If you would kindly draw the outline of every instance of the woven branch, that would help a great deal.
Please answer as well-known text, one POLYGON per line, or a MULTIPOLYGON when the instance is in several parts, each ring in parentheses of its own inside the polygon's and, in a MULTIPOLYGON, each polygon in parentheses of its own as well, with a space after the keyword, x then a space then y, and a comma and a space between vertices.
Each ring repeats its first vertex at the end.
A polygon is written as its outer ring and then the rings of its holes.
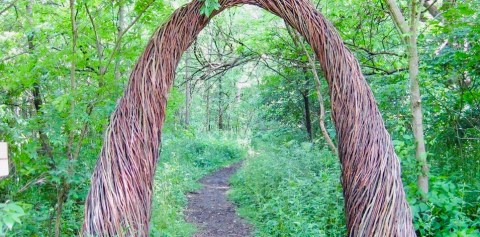
MULTIPOLYGON (((342 183, 345 200, 347 227, 350 236, 415 236, 410 210, 406 201, 400 174, 400 165, 372 93, 361 72, 358 62, 347 48, 333 26, 317 11, 308 0, 221 0, 221 9, 213 14, 215 15, 228 8, 236 5, 247 4, 259 6, 281 17, 300 33, 309 43, 314 50, 330 88, 332 113, 338 137, 339 155, 342 168, 342 183)), ((84 225, 82 231, 82 235, 107 236, 148 236, 151 211, 152 185, 159 149, 161 130, 164 121, 167 96, 175 75, 175 70, 183 53, 207 24, 209 19, 199 13, 203 2, 195 0, 176 11, 167 23, 160 27, 152 37, 130 76, 130 80, 125 92, 111 118, 101 153, 92 177, 91 188, 86 201, 84 225)))

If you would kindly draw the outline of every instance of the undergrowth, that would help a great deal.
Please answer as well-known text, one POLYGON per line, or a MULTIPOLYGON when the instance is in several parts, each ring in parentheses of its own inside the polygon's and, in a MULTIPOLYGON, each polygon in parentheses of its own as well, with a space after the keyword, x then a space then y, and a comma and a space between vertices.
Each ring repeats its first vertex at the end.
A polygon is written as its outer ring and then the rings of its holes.
POLYGON ((328 151, 315 148, 309 143, 299 144, 293 141, 280 146, 268 143, 259 143, 255 154, 249 156, 240 171, 231 178, 232 187, 230 198, 240 207, 238 212, 252 222, 256 229, 255 236, 345 236, 346 232, 343 208, 343 199, 340 181, 340 170, 337 158, 328 151))
MULTIPOLYGON (((254 139, 255 152, 249 155, 240 171, 231 178, 232 188, 229 196, 239 207, 240 214, 250 220, 256 229, 255 236, 346 236, 346 232, 344 216, 342 188, 340 184, 340 169, 337 158, 327 150, 318 149, 316 144, 282 140, 284 136, 274 135, 254 139)), ((425 201, 421 200, 416 187, 416 164, 414 159, 408 159, 405 149, 396 145, 396 151, 402 157, 407 157, 402 160, 403 181, 413 216, 413 221, 417 235, 427 237, 475 237, 480 236, 480 199, 478 195, 472 198, 470 194, 478 189, 449 181, 448 177, 430 175, 430 192, 425 201)))
POLYGON ((152 205, 151 232, 151 236, 189 236, 195 232, 195 225, 185 222, 184 218, 183 211, 187 203, 186 193, 201 188, 197 181, 203 176, 219 168, 238 161, 245 156, 245 149, 240 146, 236 140, 227 138, 221 135, 197 136, 188 133, 181 137, 176 137, 172 135, 164 135, 162 149, 155 178, 154 187, 154 195, 152 205))

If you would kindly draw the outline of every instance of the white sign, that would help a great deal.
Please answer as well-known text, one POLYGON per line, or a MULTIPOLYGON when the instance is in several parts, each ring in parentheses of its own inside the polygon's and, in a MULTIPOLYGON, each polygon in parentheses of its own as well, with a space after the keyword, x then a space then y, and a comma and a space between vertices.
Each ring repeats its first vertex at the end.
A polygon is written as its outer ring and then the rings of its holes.
POLYGON ((8 176, 9 172, 8 153, 8 148, 7 143, 3 142, 0 142, 0 177, 8 176))

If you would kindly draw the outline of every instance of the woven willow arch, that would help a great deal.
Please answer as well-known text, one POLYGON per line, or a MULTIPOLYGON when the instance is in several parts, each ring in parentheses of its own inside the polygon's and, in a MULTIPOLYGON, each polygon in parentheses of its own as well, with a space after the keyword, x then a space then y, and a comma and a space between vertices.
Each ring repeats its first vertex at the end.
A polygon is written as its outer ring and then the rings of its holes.
MULTIPOLYGON (((332 106, 332 113, 338 137, 339 155, 342 168, 342 182, 345 204, 347 227, 350 236, 415 236, 409 207, 406 201, 400 174, 400 165, 372 93, 361 72, 358 62, 347 48, 333 26, 317 11, 308 0, 220 0, 221 8, 216 14, 232 6, 244 4, 255 5, 265 9, 282 18, 303 35, 315 52, 329 86, 332 106)), ((167 101, 167 95, 173 81, 176 67, 183 53, 207 24, 209 19, 199 13, 203 3, 198 0, 192 2, 174 12, 169 21, 159 28, 152 37, 130 76, 130 80, 125 92, 111 118, 101 153, 92 177, 91 188, 86 201, 84 223, 82 233, 86 235, 113 236, 148 236, 151 210, 152 186, 167 101)))

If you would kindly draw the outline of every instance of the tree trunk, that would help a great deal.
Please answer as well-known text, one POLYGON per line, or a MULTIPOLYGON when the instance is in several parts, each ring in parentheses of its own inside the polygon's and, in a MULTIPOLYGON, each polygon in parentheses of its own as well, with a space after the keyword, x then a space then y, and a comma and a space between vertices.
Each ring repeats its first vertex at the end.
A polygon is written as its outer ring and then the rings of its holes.
MULTIPOLYGON (((40 154, 44 155, 50 158, 50 168, 54 168, 53 152, 47 135, 43 131, 44 124, 43 122, 43 118, 40 119, 38 132, 40 143, 42 148, 41 149, 40 154)), ((40 83, 38 82, 38 78, 35 77, 34 80, 32 92, 33 98, 33 102, 36 114, 38 116, 42 117, 43 113, 42 111, 43 101, 40 87, 40 83)), ((32 10, 33 4, 33 0, 29 0, 26 7, 28 22, 31 28, 33 29, 33 11, 32 10)), ((27 36, 27 42, 29 53, 33 53, 35 46, 33 41, 34 37, 33 30, 27 36)))
POLYGON ((437 2, 436 0, 425 0, 423 4, 423 5, 427 10, 431 16, 435 18, 436 17, 440 15, 440 13, 438 9, 435 5, 437 2))
POLYGON ((412 124, 416 147, 416 158, 421 167, 421 172, 418 176, 417 180, 419 189, 426 195, 428 193, 429 185, 428 177, 429 167, 427 163, 427 157, 424 134, 422 110, 422 102, 419 83, 419 58, 418 54, 417 41, 419 18, 421 13, 416 0, 412 0, 410 26, 410 31, 411 31, 408 44, 409 58, 409 70, 411 102, 411 106, 413 118, 412 124))
POLYGON ((191 78, 188 77, 188 68, 189 56, 188 51, 184 54, 186 55, 185 66, 185 95, 186 93, 185 100, 185 127, 188 128, 190 124, 190 114, 191 94, 191 78))
POLYGON ((421 167, 421 172, 418 176, 417 181, 417 185, 420 191, 425 195, 428 193, 428 177, 429 167, 427 161, 427 157, 423 127, 423 120, 421 103, 422 103, 418 76, 419 72, 419 61, 417 44, 418 28, 421 12, 419 8, 425 2, 414 0, 411 1, 410 18, 410 24, 407 23, 400 9, 394 0, 386 0, 391 14, 395 24, 399 30, 403 41, 408 49, 409 69, 410 93, 410 104, 412 112, 412 128, 415 142, 416 152, 416 159, 421 167))
POLYGON ((206 86, 205 91, 206 104, 205 113, 205 129, 208 133, 211 129, 210 124, 210 89, 208 83, 206 83, 205 86, 206 86))
POLYGON ((325 126, 325 110, 324 101, 321 90, 321 84, 317 71, 316 67, 315 62, 310 55, 303 42, 301 42, 301 45, 304 52, 307 57, 308 60, 311 67, 311 70, 314 76, 315 82, 315 86, 317 94, 317 99, 319 103, 319 126, 321 130, 323 136, 328 145, 332 152, 333 152, 338 155, 338 151, 329 134, 325 126))
POLYGON ((189 79, 187 79, 185 89, 186 96, 185 101, 185 127, 188 128, 190 124, 190 113, 191 95, 191 83, 189 79))
MULTIPOLYGON (((76 90, 76 77, 75 73, 76 67, 76 48, 77 44, 78 32, 76 18, 75 0, 70 0, 70 10, 72 41, 72 46, 71 50, 72 60, 70 67, 70 91, 72 97, 76 90)), ((67 147, 67 156, 69 159, 73 159, 73 145, 74 139, 73 124, 70 124, 70 128, 68 130, 68 135, 69 137, 67 147)), ((72 98, 70 108, 70 114, 73 115, 75 108, 75 100, 72 98)))
MULTIPOLYGON (((117 22, 117 39, 120 39, 125 28, 125 7, 123 2, 119 1, 118 17, 117 22)), ((120 44, 117 51, 117 55, 115 61, 115 66, 114 70, 115 80, 119 80, 121 77, 120 65, 120 61, 121 49, 122 49, 121 44, 120 44)))
MULTIPOLYGON (((288 32, 297 47, 301 46, 303 52, 307 58, 311 68, 312 73, 314 76, 316 92, 317 92, 317 99, 319 103, 319 126, 321 130, 323 136, 329 147, 334 153, 338 155, 338 151, 336 147, 326 129, 325 124, 325 109, 323 97, 321 91, 321 84, 314 61, 310 55, 303 42, 300 41, 301 37, 298 32, 294 32, 291 28, 286 21, 284 21, 288 32)), ((306 70, 304 67, 304 72, 306 75, 306 70)))
POLYGON ((301 92, 304 104, 304 113, 305 127, 310 141, 313 141, 313 138, 311 121, 310 104, 308 96, 308 90, 304 90, 306 91, 301 92))
POLYGON ((223 130, 224 128, 224 123, 223 119, 224 115, 223 106, 223 96, 222 79, 220 79, 218 83, 219 83, 219 90, 218 97, 219 95, 218 104, 218 128, 219 130, 223 130))
MULTIPOLYGON (((76 48, 77 44, 78 32, 76 18, 76 6, 75 0, 70 0, 70 19, 71 23, 72 43, 71 53, 72 55, 72 61, 70 67, 70 90, 71 96, 74 96, 76 89, 76 79, 75 75, 76 65, 76 48)), ((56 213, 55 226, 55 237, 59 237, 60 235, 61 222, 63 203, 68 196, 69 188, 69 184, 67 180, 63 179, 57 195, 56 213)), ((68 133, 68 141, 66 149, 67 151, 67 157, 70 161, 74 160, 74 143, 75 133, 73 130, 73 120, 67 129, 68 133)), ((72 97, 70 109, 70 116, 74 115, 75 105, 75 101, 72 97)), ((67 169, 67 173, 71 174, 73 168, 69 165, 67 169)))

